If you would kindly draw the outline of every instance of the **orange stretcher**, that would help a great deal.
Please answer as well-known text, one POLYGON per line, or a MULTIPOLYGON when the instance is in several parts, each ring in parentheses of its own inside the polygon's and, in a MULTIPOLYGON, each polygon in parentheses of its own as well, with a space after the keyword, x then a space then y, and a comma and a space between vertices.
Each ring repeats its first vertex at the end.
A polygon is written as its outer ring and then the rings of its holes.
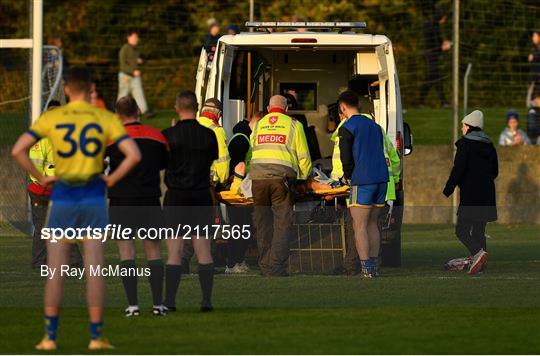
MULTIPOLYGON (((342 186, 337 188, 317 189, 312 190, 305 193, 301 195, 297 201, 304 201, 313 200, 313 198, 317 198, 327 200, 331 200, 335 198, 348 196, 349 192, 349 186, 342 186)), ((215 193, 218 201, 227 205, 236 206, 249 206, 253 204, 253 199, 249 198, 245 198, 243 195, 234 193, 230 191, 223 191, 215 193)))

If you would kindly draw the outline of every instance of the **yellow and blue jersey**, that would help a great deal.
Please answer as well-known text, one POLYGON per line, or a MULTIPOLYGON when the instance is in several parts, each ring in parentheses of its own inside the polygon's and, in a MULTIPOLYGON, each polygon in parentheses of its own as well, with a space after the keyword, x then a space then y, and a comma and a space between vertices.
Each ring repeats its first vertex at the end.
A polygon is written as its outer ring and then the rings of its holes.
POLYGON ((46 112, 41 116, 28 132, 38 140, 45 137, 49 138, 52 145, 55 165, 55 174, 62 181, 74 183, 85 183, 103 172, 103 163, 105 150, 108 144, 120 141, 128 137, 124 127, 116 115, 106 110, 95 107, 85 101, 72 101, 66 105, 46 112))

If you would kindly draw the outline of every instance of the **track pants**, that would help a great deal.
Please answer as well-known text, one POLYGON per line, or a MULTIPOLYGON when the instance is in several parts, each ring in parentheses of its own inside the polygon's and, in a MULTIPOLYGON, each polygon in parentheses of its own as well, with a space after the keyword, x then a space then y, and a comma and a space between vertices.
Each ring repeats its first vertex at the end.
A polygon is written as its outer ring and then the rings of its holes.
POLYGON ((130 95, 134 98, 142 114, 146 113, 148 110, 148 108, 143 89, 142 85, 142 81, 141 77, 134 77, 121 72, 118 72, 118 93, 117 100, 125 96, 130 95))
POLYGON ((485 231, 487 222, 483 221, 474 221, 462 216, 463 215, 458 215, 458 218, 456 226, 456 235, 458 238, 469 251, 471 255, 475 255, 477 253, 482 249, 486 250, 486 242, 485 231))
POLYGON ((439 68, 439 55, 427 55, 426 60, 427 68, 425 82, 421 85, 420 92, 420 104, 423 104, 427 95, 428 95, 430 89, 434 86, 438 95, 441 104, 445 104, 446 100, 444 94, 443 85, 443 81, 440 75, 439 68))
POLYGON ((287 264, 290 252, 289 241, 289 236, 293 222, 293 197, 286 180, 282 178, 274 179, 253 180, 252 185, 252 191, 254 202, 254 213, 253 217, 259 253, 259 264, 262 275, 277 276, 283 276, 287 275, 287 264))

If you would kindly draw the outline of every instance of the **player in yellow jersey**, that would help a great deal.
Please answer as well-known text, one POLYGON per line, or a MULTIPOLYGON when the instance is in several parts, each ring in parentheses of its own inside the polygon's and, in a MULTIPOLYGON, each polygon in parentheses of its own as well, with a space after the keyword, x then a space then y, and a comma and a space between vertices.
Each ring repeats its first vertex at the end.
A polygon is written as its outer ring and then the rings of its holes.
MULTIPOLYGON (((51 203, 47 227, 63 229, 99 229, 103 232, 108 222, 105 194, 107 187, 111 187, 130 171, 140 160, 140 153, 135 142, 128 137, 120 120, 113 114, 105 110, 94 107, 90 104, 91 78, 87 68, 75 67, 68 70, 65 91, 71 101, 66 105, 44 113, 28 132, 22 135, 12 149, 12 155, 18 163, 44 187, 52 186, 51 203), (39 139, 48 137, 52 145, 55 164, 55 176, 44 176, 34 166, 28 156, 28 151, 39 139), (109 142, 116 142, 125 159, 111 176, 102 177, 104 151, 109 142)), ((113 348, 101 335, 104 304, 104 285, 103 276, 88 273, 104 265, 103 241, 91 238, 95 236, 84 236, 83 246, 86 281, 86 293, 90 325, 90 350, 113 348)), ((56 268, 54 275, 49 274, 45 287, 44 309, 45 317, 45 337, 35 348, 39 350, 56 350, 56 338, 60 306, 63 292, 64 277, 61 272, 61 267, 69 263, 70 244, 65 241, 54 242, 50 239, 47 243, 48 262, 49 272, 56 268)))

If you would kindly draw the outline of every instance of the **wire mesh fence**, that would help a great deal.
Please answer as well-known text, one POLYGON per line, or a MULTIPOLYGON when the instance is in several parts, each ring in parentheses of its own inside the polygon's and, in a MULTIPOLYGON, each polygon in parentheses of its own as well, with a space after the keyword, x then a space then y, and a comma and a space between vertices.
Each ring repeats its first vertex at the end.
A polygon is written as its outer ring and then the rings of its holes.
MULTIPOLYGON (((191 1, 165 0, 157 2, 119 0, 82 2, 51 0, 44 3, 44 43, 60 47, 68 65, 84 64, 91 68, 99 95, 109 108, 113 108, 118 89, 118 51, 125 41, 124 35, 130 27, 139 30, 141 55, 145 62, 142 66, 143 85, 149 105, 156 110, 172 109, 175 92, 194 88, 198 54, 208 32, 207 19, 216 18, 221 26, 220 34, 225 34, 230 24, 241 26, 249 17, 249 1, 225 0, 195 0, 191 1)), ((406 109, 419 105, 422 86, 431 83, 425 101, 426 106, 439 106, 442 101, 436 90, 439 84, 446 102, 451 98, 451 46, 457 44, 443 43, 452 39, 452 0, 370 0, 366 1, 304 0, 277 0, 269 2, 254 0, 255 20, 353 21, 362 20, 368 23, 367 33, 385 34, 392 40, 398 67, 402 99, 406 109), (436 74, 429 70, 435 52, 437 57, 436 74), (446 21, 439 21, 446 15, 446 21)), ((460 25, 460 78, 469 62, 473 64, 470 80, 469 107, 512 107, 525 114, 525 99, 531 80, 531 64, 527 57, 532 52, 531 31, 540 29, 540 6, 536 0, 477 0, 461 2, 460 25)), ((0 48, 0 141, 2 165, 2 206, 11 206, 23 200, 25 179, 13 165, 8 155, 9 147, 29 123, 29 50, 0 48)), ((0 38, 21 38, 30 36, 30 1, 1 1, 0 22, 0 38)))

